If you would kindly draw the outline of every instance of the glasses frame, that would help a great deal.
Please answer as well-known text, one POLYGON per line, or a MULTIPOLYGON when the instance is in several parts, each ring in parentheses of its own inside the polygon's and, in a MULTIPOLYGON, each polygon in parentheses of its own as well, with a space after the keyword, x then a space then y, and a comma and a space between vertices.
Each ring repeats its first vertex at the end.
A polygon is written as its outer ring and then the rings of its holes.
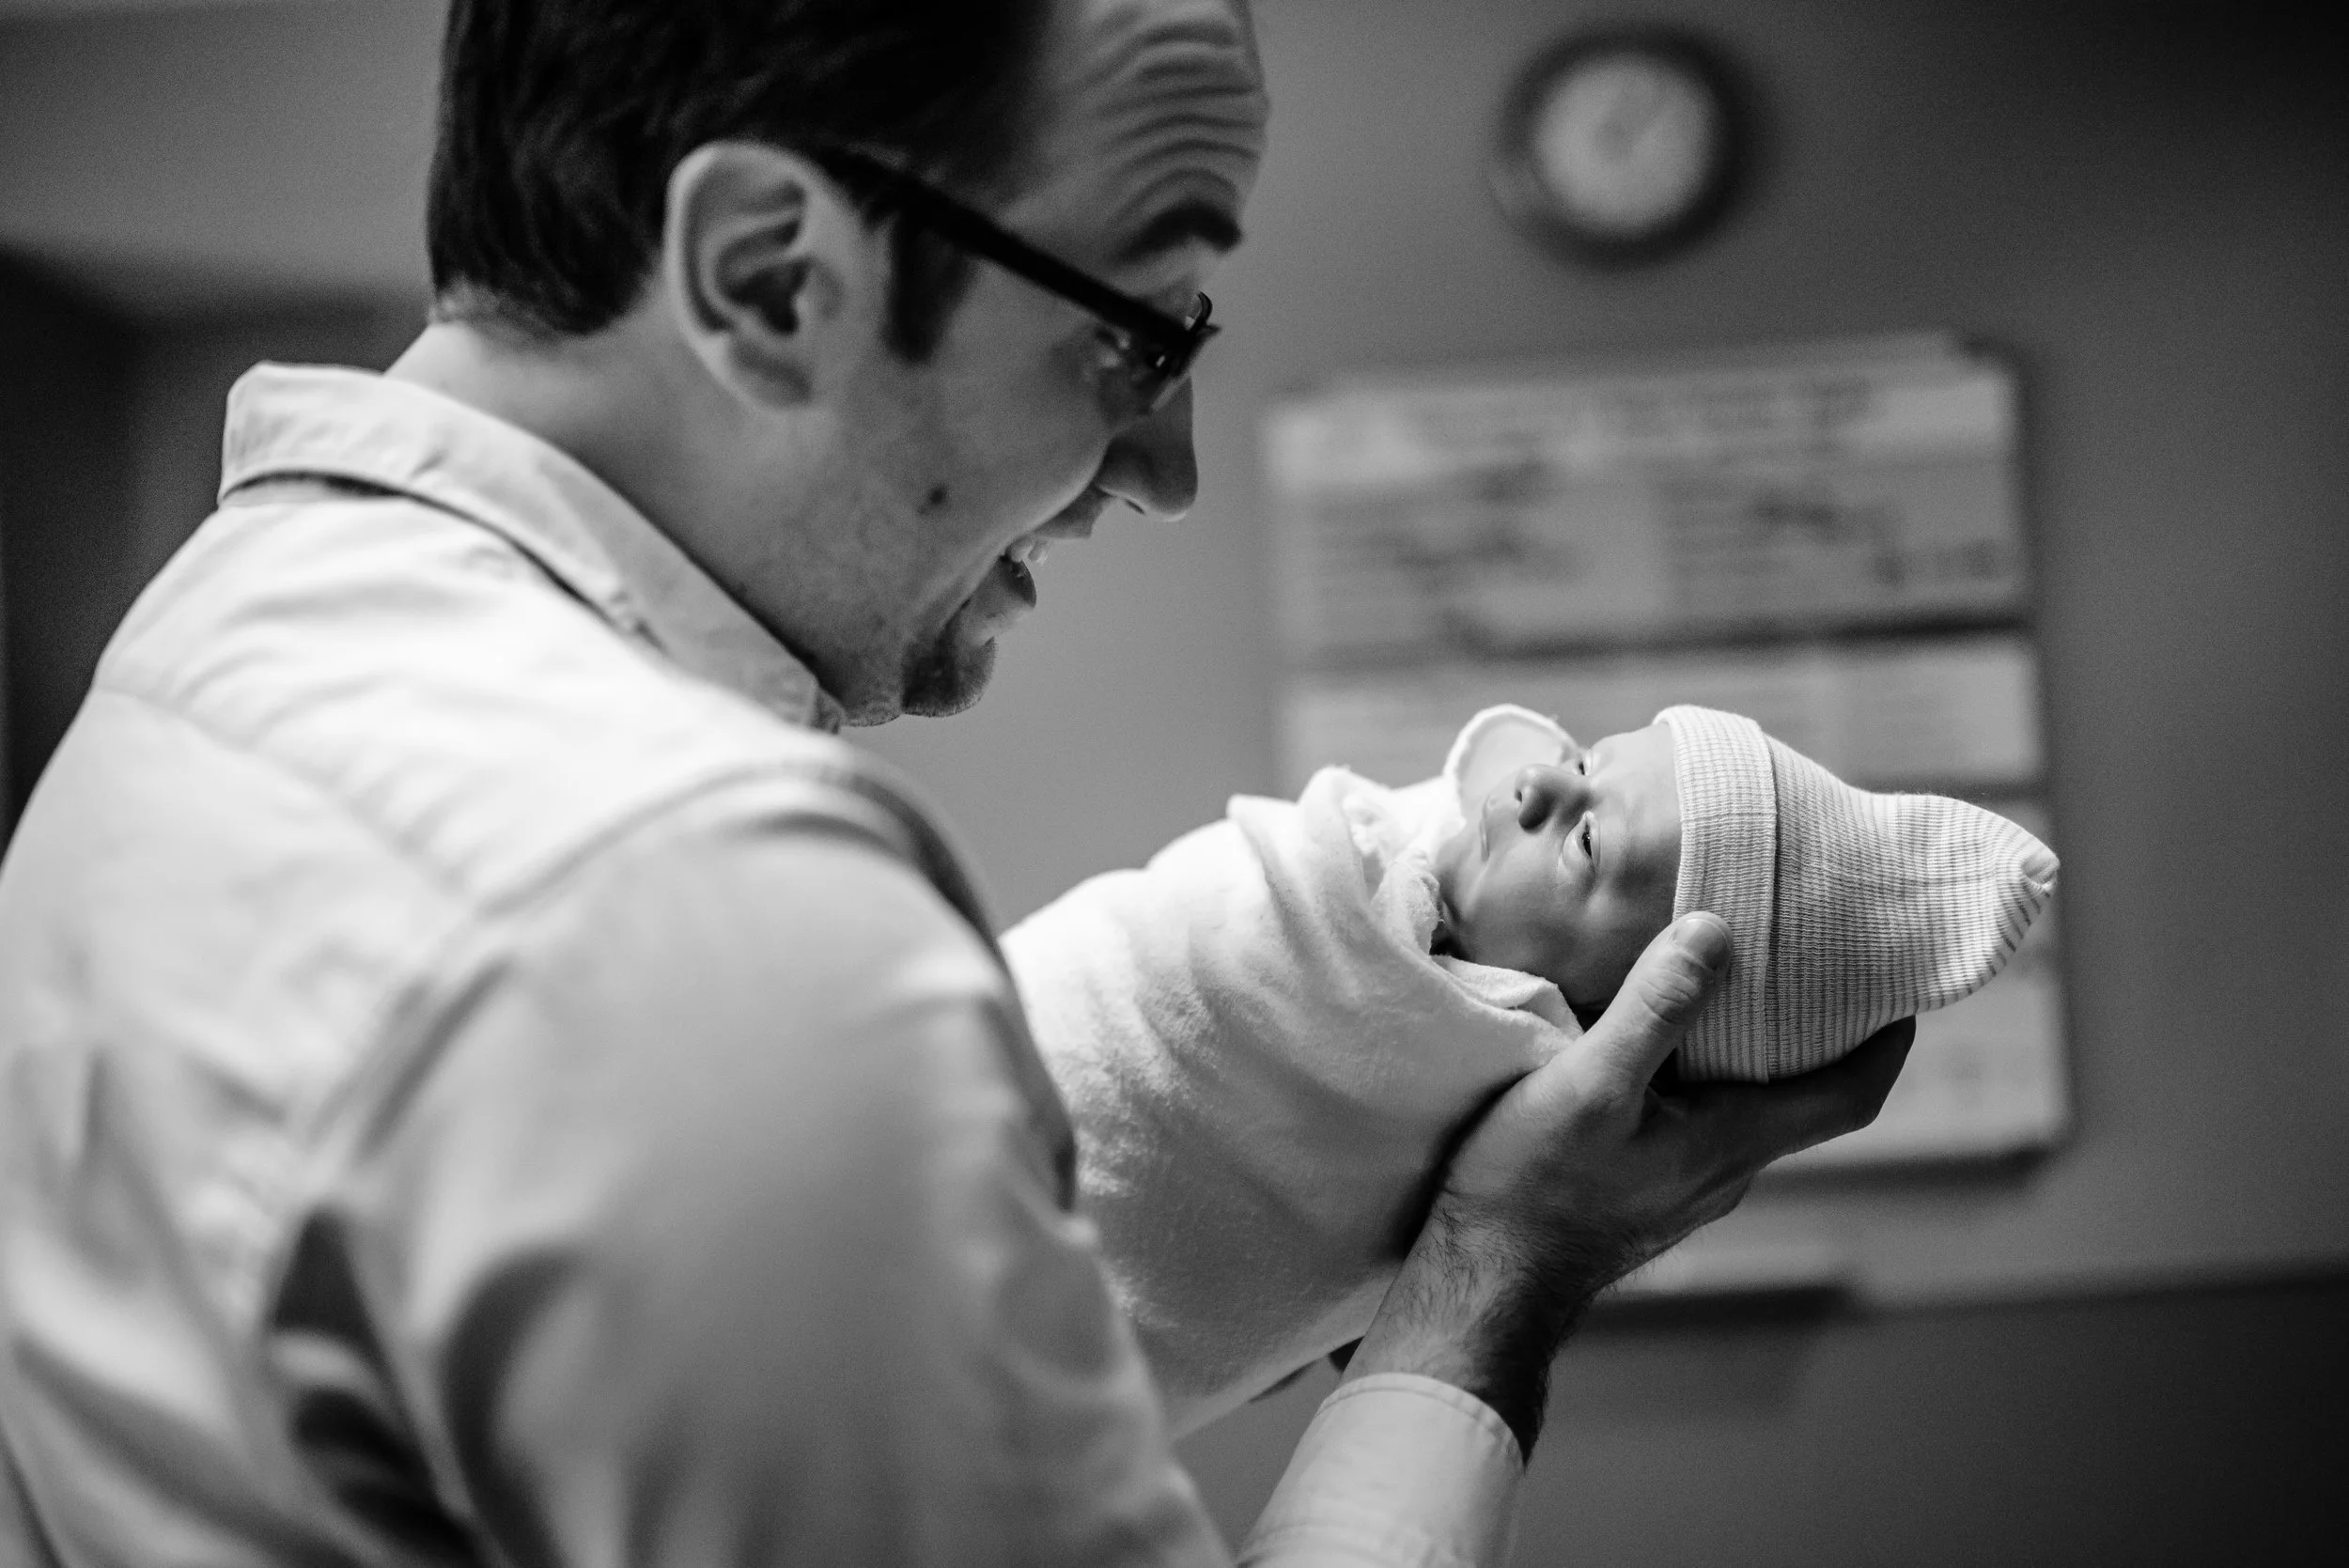
POLYGON ((1147 412, 1161 409, 1185 380, 1203 348, 1221 328, 1209 322, 1213 302, 1202 291, 1195 318, 1181 319, 1109 286, 1007 231, 979 212, 893 163, 855 148, 826 147, 817 155, 828 168, 869 188, 873 197, 941 238, 1087 311, 1126 339, 1120 349, 1147 412))

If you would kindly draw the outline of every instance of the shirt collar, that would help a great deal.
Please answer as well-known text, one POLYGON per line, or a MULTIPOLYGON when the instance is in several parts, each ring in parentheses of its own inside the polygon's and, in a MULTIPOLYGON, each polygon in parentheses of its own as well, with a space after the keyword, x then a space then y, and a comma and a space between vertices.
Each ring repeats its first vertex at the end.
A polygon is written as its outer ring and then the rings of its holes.
POLYGON ((655 645, 687 672, 738 691, 791 723, 836 731, 842 712, 808 669, 640 512, 568 454, 517 427, 414 383, 341 368, 263 365, 244 375, 228 396, 221 496, 266 480, 307 476, 348 480, 409 496, 477 523, 508 540, 621 631, 655 645))

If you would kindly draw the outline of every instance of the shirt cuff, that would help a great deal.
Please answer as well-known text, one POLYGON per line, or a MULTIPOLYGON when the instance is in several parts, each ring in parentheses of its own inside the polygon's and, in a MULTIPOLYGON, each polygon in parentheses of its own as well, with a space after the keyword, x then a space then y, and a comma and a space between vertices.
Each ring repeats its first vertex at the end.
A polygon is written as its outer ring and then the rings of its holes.
POLYGON ((1345 1383, 1322 1404, 1239 1557, 1241 1564, 1266 1568, 1493 1568, 1505 1561, 1514 1533, 1516 1500, 1524 1467, 1516 1439, 1496 1413, 1470 1394, 1435 1379, 1408 1374, 1378 1374, 1345 1383))

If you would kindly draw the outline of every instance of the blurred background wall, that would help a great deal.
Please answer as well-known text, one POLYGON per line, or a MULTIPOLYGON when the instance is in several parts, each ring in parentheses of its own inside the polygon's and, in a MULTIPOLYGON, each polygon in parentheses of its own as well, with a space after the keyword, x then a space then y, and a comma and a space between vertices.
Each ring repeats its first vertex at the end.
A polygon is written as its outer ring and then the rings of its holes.
MULTIPOLYGON (((1333 373, 1947 329, 2000 348, 2025 374, 2026 496, 2037 555, 2080 1126, 2072 1143, 2030 1166, 1766 1189, 1741 1219, 1760 1234, 1834 1235, 1859 1250, 1866 1288, 1839 1309, 1601 1320, 1566 1355, 1529 1495, 1520 1561, 1871 1563, 2326 1561, 2341 1550, 2349 1430, 2349 68, 2307 7, 2209 0, 1673 0, 1600 7, 1539 0, 1260 0, 1277 121, 1245 248, 1213 287, 1227 332, 1200 377, 1201 506, 1181 525, 1120 523, 1055 554, 982 709, 861 737, 921 775, 975 848, 1009 917, 1275 783, 1275 659, 1255 422, 1268 400, 1333 373), (1498 99, 1527 54, 1561 31, 1608 18, 1689 23, 1731 51, 1763 112, 1759 178, 1718 237, 1683 258, 1615 275, 1570 269, 1527 245, 1493 211, 1481 174, 1498 99)), ((128 596, 204 509, 221 393, 255 357, 385 362, 418 318, 436 0, 132 7, 0 0, 0 554, 12 775, 22 795, 128 596)), ((1319 1376, 1185 1445, 1225 1528, 1243 1529, 1327 1380, 1319 1376)))
POLYGON ((387 365, 422 322, 426 284, 420 198, 429 156, 440 0, 310 0, 298 4, 117 3, 113 0, 0 0, 0 667, 8 728, 0 826, 7 826, 74 709, 107 635, 144 582, 205 514, 217 478, 221 400, 236 376, 262 358, 387 365))

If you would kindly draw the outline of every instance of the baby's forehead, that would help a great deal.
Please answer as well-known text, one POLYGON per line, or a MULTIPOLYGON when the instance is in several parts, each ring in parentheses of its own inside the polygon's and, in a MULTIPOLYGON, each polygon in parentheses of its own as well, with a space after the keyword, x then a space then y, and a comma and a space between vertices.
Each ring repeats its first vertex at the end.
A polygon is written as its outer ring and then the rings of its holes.
POLYGON ((1670 726, 1660 722, 1634 730, 1621 731, 1594 741, 1583 754, 1587 768, 1603 790, 1652 804, 1657 811, 1678 815, 1680 791, 1674 735, 1670 726))
POLYGON ((1643 764, 1660 763, 1668 769, 1673 758, 1674 741, 1671 726, 1657 722, 1637 728, 1619 731, 1600 737, 1582 749, 1584 754, 1636 757, 1643 764))

